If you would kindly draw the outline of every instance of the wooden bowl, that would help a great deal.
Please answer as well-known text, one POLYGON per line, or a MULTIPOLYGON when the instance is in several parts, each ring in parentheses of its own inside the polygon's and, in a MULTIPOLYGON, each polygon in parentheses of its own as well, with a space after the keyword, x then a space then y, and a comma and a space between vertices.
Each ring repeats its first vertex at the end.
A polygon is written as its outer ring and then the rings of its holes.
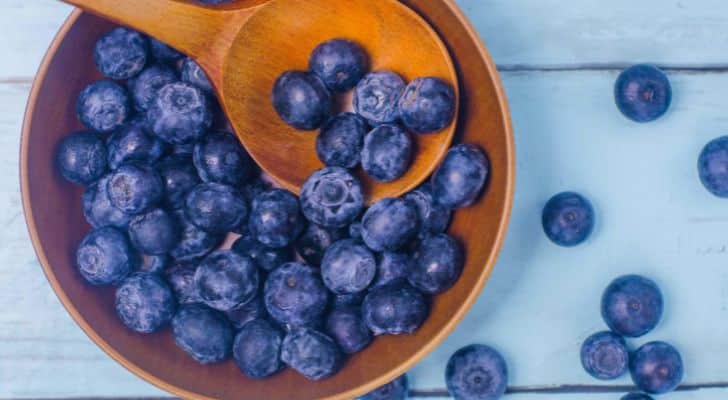
POLYGON ((472 207, 456 212, 450 232, 463 243, 467 256, 466 265, 462 276, 454 287, 433 300, 431 316, 414 335, 378 338, 363 352, 349 359, 342 371, 333 377, 319 382, 310 382, 291 370, 284 371, 267 380, 253 381, 241 374, 232 362, 211 366, 200 366, 175 346, 169 330, 151 335, 135 334, 120 323, 113 310, 113 289, 99 289, 86 284, 77 272, 74 263, 76 246, 89 228, 82 215, 80 198, 82 189, 64 181, 54 167, 53 156, 58 141, 69 132, 81 128, 74 112, 76 96, 86 84, 100 77, 92 61, 92 48, 96 38, 113 27, 111 23, 81 12, 74 12, 54 39, 37 75, 29 100, 22 133, 20 166, 23 205, 31 239, 48 280, 69 313, 92 340, 113 358, 134 373, 162 389, 186 398, 214 399, 350 399, 373 389, 404 373, 446 337, 477 298, 493 267, 506 231, 512 201, 514 174, 514 153, 511 126, 505 97, 495 67, 471 26, 452 0, 402 0, 432 24, 451 51, 460 79, 461 102, 456 141, 479 144, 489 154, 492 170, 487 190, 479 202, 472 207))

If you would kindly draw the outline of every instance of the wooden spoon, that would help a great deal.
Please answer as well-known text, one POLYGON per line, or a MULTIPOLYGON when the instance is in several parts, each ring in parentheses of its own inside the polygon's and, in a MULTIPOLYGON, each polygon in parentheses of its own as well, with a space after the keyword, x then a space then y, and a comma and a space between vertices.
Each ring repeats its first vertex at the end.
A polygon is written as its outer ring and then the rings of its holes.
MULTIPOLYGON (((189 55, 204 69, 216 89, 218 97, 240 140, 257 163, 284 188, 298 193, 301 185, 312 172, 323 167, 315 152, 315 132, 300 132, 285 124, 276 113, 271 103, 271 92, 275 79, 287 69, 307 70, 309 53, 321 42, 334 38, 348 38, 364 46, 370 57, 372 70, 387 69, 400 73, 407 81, 422 76, 437 76, 451 83, 458 96, 458 82, 454 66, 446 48, 434 30, 417 13, 395 0, 243 0, 216 7, 207 7, 174 0, 62 0, 82 9, 146 33, 189 55)), ((399 196, 416 187, 428 177, 449 148, 454 135, 456 122, 438 133, 412 136, 416 139, 416 154, 410 169, 402 178, 389 183, 378 183, 360 173, 368 203, 387 197, 399 196)))

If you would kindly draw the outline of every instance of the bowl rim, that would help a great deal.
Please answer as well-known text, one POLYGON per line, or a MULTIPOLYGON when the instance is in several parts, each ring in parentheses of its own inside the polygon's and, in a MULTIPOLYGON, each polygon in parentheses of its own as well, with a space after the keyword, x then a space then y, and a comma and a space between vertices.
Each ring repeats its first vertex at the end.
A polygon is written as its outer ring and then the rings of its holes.
MULTIPOLYGON (((413 355, 378 378, 343 392, 329 396, 324 400, 345 400, 360 396, 388 382, 405 373, 432 351, 452 332, 479 297, 495 265, 502 248, 512 211, 515 181, 515 149, 512 122, 504 88, 495 64, 476 30, 460 8, 456 5, 455 0, 439 0, 447 6, 478 48, 480 58, 485 62, 487 71, 493 81, 504 130, 508 169, 506 177, 505 209, 497 223, 497 231, 494 246, 477 281, 461 306, 457 308, 447 323, 434 335, 413 355)), ((75 322, 90 339, 109 356, 129 371, 156 387, 182 398, 213 399, 163 381, 126 358, 94 331, 63 290, 56 277, 51 264, 40 242, 29 196, 30 187, 28 158, 29 152, 29 137, 37 99, 51 63, 65 37, 84 12, 75 8, 64 22, 50 44, 35 75, 24 114, 20 145, 20 166, 19 170, 23 211, 30 238, 41 267, 55 294, 75 322)))

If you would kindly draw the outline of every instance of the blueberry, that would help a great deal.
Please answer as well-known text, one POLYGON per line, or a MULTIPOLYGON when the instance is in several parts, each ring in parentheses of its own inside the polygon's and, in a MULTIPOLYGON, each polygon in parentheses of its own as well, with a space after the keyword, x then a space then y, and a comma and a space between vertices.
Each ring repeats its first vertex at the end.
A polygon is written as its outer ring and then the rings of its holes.
POLYGON ((580 356, 582 365, 587 373, 595 378, 603 380, 611 380, 616 379, 625 374, 628 368, 629 354, 626 343, 623 337, 609 331, 605 331, 594 334, 586 339, 581 348, 580 356))
POLYGON ((254 320, 267 318, 268 316, 262 296, 255 296, 251 301, 227 311, 225 313, 231 323, 235 329, 241 329, 249 322, 254 320))
POLYGON ((432 77, 423 77, 416 79, 409 83, 399 100, 398 106, 400 118, 406 127, 413 132, 422 134, 440 131, 452 123, 455 113, 455 94, 450 84, 438 78, 432 77))
POLYGON ((85 87, 79 96, 76 105, 77 116, 82 123, 89 129, 104 133, 112 132, 123 125, 130 117, 132 111, 130 98, 126 90, 121 86, 114 82, 106 80, 101 80, 93 83, 85 87))
POLYGON ((399 116, 398 106, 398 102, 404 90, 406 85, 403 79, 395 73, 390 71, 376 71, 366 75, 356 86, 353 99, 353 106, 356 113, 368 120, 371 124, 376 125, 386 123, 392 123, 398 120, 399 116))
POLYGON ((214 132, 207 135, 195 145, 193 160, 200 177, 206 182, 215 182, 240 187, 252 177, 255 167, 253 161, 233 134, 226 132, 214 132))
POLYGON ((331 304, 333 309, 349 307, 360 306, 362 303, 366 294, 365 292, 359 292, 357 293, 335 294, 332 298, 331 304))
MULTIPOLYGON (((261 176, 257 176, 252 178, 247 184, 242 187, 241 191, 244 197, 248 203, 252 204, 253 200, 259 195, 271 189, 272 189, 272 185, 259 177, 261 176)), ((259 175, 259 171, 256 170, 255 173, 259 175)), ((253 164, 256 168, 257 170, 257 165, 253 164)))
POLYGON ((325 251, 335 242, 345 237, 346 235, 343 229, 331 228, 327 228, 311 223, 299 238, 296 243, 296 248, 297 252, 308 264, 316 266, 320 265, 324 256, 325 251))
POLYGON ((403 374, 394 380, 356 399, 357 400, 406 400, 408 397, 408 388, 409 388, 407 375, 403 374))
POLYGON ((214 89, 205 72, 192 58, 185 58, 182 63, 180 69, 181 77, 183 81, 204 91, 210 93, 214 93, 214 89))
POLYGON ((345 39, 332 39, 318 45, 313 51, 309 60, 309 69, 320 77, 329 89, 335 92, 343 92, 354 88, 367 71, 369 62, 367 54, 361 46, 353 41, 345 39))
POLYGON ((95 133, 87 132, 75 132, 63 138, 58 145, 56 152, 56 163, 62 176, 73 183, 87 185, 97 180, 103 176, 107 169, 107 149, 101 137, 95 133))
POLYGON ((205 304, 210 307, 224 312, 245 304, 253 299, 257 293, 259 285, 259 274, 257 268, 251 259, 229 250, 221 250, 212 253, 202 260, 195 273, 195 283, 205 304))
POLYGON ((198 304, 182 306, 172 321, 172 332, 177 345, 195 360, 201 364, 209 364, 223 361, 229 357, 233 343, 233 331, 229 323, 221 313, 198 304))
POLYGON ((164 271, 164 276, 174 293, 179 304, 188 304, 201 303, 202 301, 199 290, 194 282, 194 277, 197 267, 191 264, 177 263, 164 271))
POLYGON ((404 195, 405 199, 411 201, 416 207, 421 223, 421 228, 420 233, 422 237, 430 234, 444 233, 446 231, 451 219, 452 211, 435 203, 429 185, 425 185, 404 195))
POLYGON ((700 179, 705 188, 717 197, 728 198, 728 136, 723 136, 710 141, 703 149, 700 154, 698 162, 698 170, 700 179))
POLYGON ((359 352, 369 345, 372 340, 372 335, 361 317, 361 310, 357 308, 337 308, 330 312, 326 320, 326 333, 336 341, 342 351, 347 354, 354 354, 359 352))
POLYGON ((367 174, 374 179, 380 182, 389 182, 397 179, 403 175, 408 169, 411 163, 414 149, 413 143, 409 135, 397 125, 387 124, 379 126, 366 135, 363 148, 361 154, 361 159, 362 167, 367 174))
POLYGON ((627 275, 615 279, 604 291, 601 302, 601 313, 604 320, 611 330, 626 337, 640 337, 654 329, 660 320, 663 310, 663 296, 658 287, 652 280, 636 275, 627 275))
POLYGON ((632 379, 638 389, 651 394, 663 394, 672 391, 681 383, 684 371, 683 362, 679 352, 672 345, 662 342, 657 341, 645 344, 636 350, 632 355, 629 368, 632 379))
POLYGON ((413 254, 414 264, 407 278, 412 285, 425 293, 432 294, 438 294, 452 287, 461 275, 464 264, 464 256, 462 248, 455 239, 446 234, 438 234, 424 238, 420 243, 413 254))
POLYGON ((320 380, 329 377, 338 371, 343 363, 343 356, 334 341, 327 336, 317 331, 307 328, 301 328, 289 332, 284 339, 281 354, 281 358, 283 362, 310 380, 320 380))
POLYGON ((544 207, 542 217, 542 225, 545 233, 550 240, 556 244, 561 246, 570 247, 583 243, 592 233, 595 221, 595 217, 593 208, 589 200, 577 193, 573 192, 563 192, 554 196, 548 201, 544 207))
POLYGON ((94 228, 100 228, 106 226, 112 226, 123 229, 126 229, 131 218, 131 215, 127 214, 116 207, 112 204, 108 196, 107 187, 110 175, 105 175, 100 179, 87 187, 82 195, 83 211, 85 217, 89 224, 94 228))
POLYGON ((169 256, 165 255, 143 255, 138 269, 139 272, 144 272, 154 274, 162 274, 168 266, 170 260, 169 256))
POLYGON ((301 190, 301 202, 302 212, 309 221, 325 227, 345 227, 356 219, 362 211, 364 204, 361 182, 345 169, 337 167, 327 167, 314 172, 304 183, 301 190))
POLYGON ((362 237, 367 246, 376 251, 396 251, 416 236, 420 226, 416 207, 410 202, 402 199, 390 198, 385 198, 378 201, 367 210, 362 219, 362 237))
POLYGON ((452 355, 447 363, 445 375, 446 382, 449 393, 457 400, 497 400, 503 396, 507 387, 508 374, 505 359, 494 349, 485 345, 474 344, 461 348, 452 355))
POLYGON ((318 157, 326 166, 348 168, 354 168, 360 161, 364 138, 367 132, 367 122, 361 117, 355 114, 346 112, 338 115, 330 119, 322 128, 317 137, 316 144, 316 150, 318 157))
POLYGON ((122 284, 117 288, 115 296, 115 309, 118 316, 124 325, 136 332, 143 333, 151 333, 160 329, 169 323, 174 315, 176 307, 176 303, 173 292, 167 284, 157 275, 146 273, 137 273, 124 280, 122 284))
POLYGON ((116 207, 122 211, 131 214, 138 214, 143 212, 160 202, 164 194, 164 185, 158 173, 148 166, 140 164, 123 164, 114 172, 109 177, 106 190, 107 190, 110 202, 116 207))
POLYGON ((179 224, 175 217, 162 209, 156 208, 136 216, 131 220, 128 229, 129 236, 132 244, 142 253, 152 255, 163 255, 175 248, 180 239, 180 233, 179 224))
POLYGON ((365 290, 373 280, 376 273, 377 266, 374 254, 365 246, 351 239, 345 239, 337 242, 330 246, 326 251, 321 264, 321 272, 324 283, 331 291, 337 294, 355 293, 365 290))
POLYGON ((369 291, 362 304, 362 314, 365 322, 371 331, 376 335, 391 334, 389 335, 411 334, 421 326, 429 314, 429 306, 424 296, 406 283, 400 282, 399 283, 375 288, 369 291))
POLYGON ((359 241, 363 241, 362 234, 362 225, 360 221, 358 221, 351 224, 348 229, 348 234, 350 238, 359 241))
POLYGON ((633 392, 626 395, 621 398, 620 400, 653 400, 653 398, 648 395, 641 393, 637 393, 633 392))
POLYGON ((458 144, 449 150, 431 178, 431 187, 433 199, 436 204, 446 208, 458 208, 467 207, 473 204, 482 191, 489 173, 489 162, 482 150, 476 146, 468 144, 458 144))
POLYGON ((271 271, 283 264, 288 262, 293 261, 293 255, 289 248, 272 248, 265 245, 250 236, 241 236, 232 245, 231 250, 243 256, 246 256, 253 260, 258 267, 266 271, 271 271))
POLYGON ((616 105, 624 116, 636 122, 649 122, 655 120, 664 115, 670 106, 672 98, 672 91, 670 82, 665 73, 655 66, 640 64, 624 70, 616 80, 614 92, 616 105))
POLYGON ((137 76, 128 82, 128 86, 135 104, 136 109, 140 111, 146 111, 150 107, 161 88, 170 83, 178 81, 177 73, 170 67, 162 65, 153 65, 146 68, 137 76))
POLYGON ((160 159, 166 150, 166 144, 157 138, 148 134, 142 125, 136 124, 127 124, 118 130, 108 138, 107 142, 108 150, 108 164, 111 169, 117 169, 121 164, 129 162, 137 162, 145 164, 151 164, 160 159))
POLYGON ((216 183, 203 183, 198 185, 189 192, 185 200, 185 214, 190 221, 201 229, 211 233, 222 234, 230 231, 244 222, 248 215, 248 207, 239 192, 229 186, 216 183))
POLYGON ((183 262, 199 260, 221 244, 224 238, 224 234, 212 233, 203 230, 191 223, 181 210, 175 213, 181 226, 180 240, 176 247, 170 251, 170 254, 175 260, 183 262))
POLYGON ((281 369, 282 365, 280 357, 283 335, 280 330, 267 321, 259 319, 246 324, 236 336, 234 341, 233 354, 235 362, 239 369, 247 376, 255 379, 259 379, 267 377, 275 373, 281 369))
POLYGON ((203 137, 212 125, 213 115, 208 99, 202 90, 183 82, 176 82, 162 86, 147 112, 147 119, 154 134, 165 141, 174 144, 181 144, 196 141, 203 137))
POLYGON ((152 55, 155 60, 161 63, 173 63, 183 58, 184 56, 183 54, 163 42, 151 37, 149 39, 150 50, 152 55))
POLYGON ((319 128, 330 116, 332 107, 332 99, 330 93, 321 79, 316 74, 300 71, 287 71, 276 80, 272 92, 272 100, 274 108, 283 121, 295 128, 301 130, 311 130, 319 128))
POLYGON ((281 248, 291 244, 300 234, 304 227, 304 221, 300 211, 298 199, 294 194, 282 189, 272 189, 257 196, 253 202, 249 223, 249 231, 254 238, 268 247, 281 248))
POLYGON ((322 317, 328 303, 328 293, 318 273, 313 268, 301 263, 291 262, 283 265, 272 271, 265 282, 264 291, 264 300, 268 311, 272 318, 280 324, 294 326, 307 326, 316 325, 322 317))
POLYGON ((185 155, 174 154, 163 159, 154 166, 160 175, 164 184, 165 192, 163 201, 165 205, 173 209, 178 209, 183 207, 187 194, 201 182, 199 177, 190 157, 185 155))
POLYGON ((380 254, 379 261, 377 265, 377 271, 376 278, 371 287, 379 287, 391 284, 406 279, 411 273, 415 263, 408 253, 394 252, 384 252, 380 254))
POLYGON ((104 227, 92 231, 83 238, 76 252, 76 261, 79 272, 91 285, 102 286, 116 284, 123 280, 126 276, 136 269, 139 263, 139 255, 132 247, 127 237, 120 231, 112 227, 104 227))
POLYGON ((109 78, 119 80, 129 79, 140 73, 146 64, 148 57, 148 42, 146 37, 140 33, 127 28, 119 27, 109 32, 103 36, 96 42, 94 50, 94 59, 97 67, 102 74, 109 78))

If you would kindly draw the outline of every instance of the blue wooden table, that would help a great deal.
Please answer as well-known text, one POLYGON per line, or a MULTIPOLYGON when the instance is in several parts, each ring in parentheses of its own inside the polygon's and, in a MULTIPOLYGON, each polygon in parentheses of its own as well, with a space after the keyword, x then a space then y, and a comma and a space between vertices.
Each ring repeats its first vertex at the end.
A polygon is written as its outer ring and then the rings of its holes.
MULTIPOLYGON (((628 378, 608 383, 595 382, 582 371, 578 357, 579 346, 587 335, 604 328, 598 310, 601 291, 612 278, 625 273, 641 273, 658 281, 666 297, 666 315, 655 332, 630 344, 659 339, 674 343, 682 352, 686 365, 685 385, 668 399, 726 399, 728 393, 728 201, 715 198, 702 189, 696 174, 697 153, 708 140, 728 132, 728 4, 723 0, 462 0, 458 1, 474 23, 499 66, 512 111, 517 146, 517 185, 512 221, 500 260, 480 299, 461 324, 440 347, 411 371, 414 397, 445 397, 443 371, 450 353, 464 345, 479 341, 499 348, 508 360, 511 375, 509 400, 552 399, 617 400, 630 384, 628 378), (613 104, 612 85, 622 67, 640 61, 656 62, 667 70, 674 87, 674 104, 666 117, 652 124, 638 125, 623 118, 613 104), (547 241, 540 228, 540 210, 550 195, 566 189, 581 191, 592 199, 599 217, 595 234, 585 245, 572 249, 558 248, 547 241)), ((114 363, 86 337, 65 312, 45 280, 30 245, 21 210, 17 167, 20 124, 32 77, 47 46, 70 9, 54 0, 1 0, 0 15, 0 166, 0 398, 159 397, 168 396, 114 363)))

